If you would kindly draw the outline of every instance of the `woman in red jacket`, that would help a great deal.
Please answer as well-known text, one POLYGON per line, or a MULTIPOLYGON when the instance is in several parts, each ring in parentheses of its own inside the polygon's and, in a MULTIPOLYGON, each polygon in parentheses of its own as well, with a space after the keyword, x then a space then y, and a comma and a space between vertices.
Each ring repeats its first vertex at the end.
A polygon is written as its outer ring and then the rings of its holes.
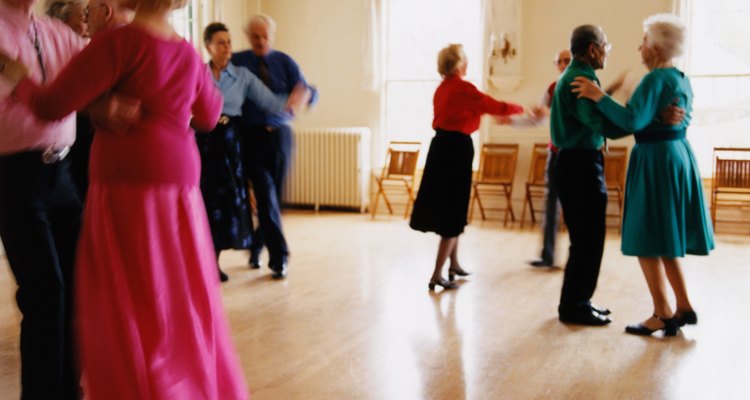
POLYGON ((468 63, 461 44, 452 44, 440 51, 437 62, 439 72, 443 79, 433 98, 434 110, 433 128, 437 131, 431 142, 418 195, 415 202, 410 224, 411 228, 424 232, 435 232, 441 236, 434 272, 429 283, 429 289, 433 291, 436 285, 449 290, 458 287, 452 281, 455 276, 465 276, 470 274, 462 269, 457 259, 458 236, 462 233, 467 222, 467 214, 470 196, 474 150, 470 135, 479 128, 480 118, 483 114, 505 116, 523 112, 523 108, 516 104, 500 102, 481 92, 470 82, 464 80, 468 63), (449 281, 442 278, 442 265, 450 258, 449 281))

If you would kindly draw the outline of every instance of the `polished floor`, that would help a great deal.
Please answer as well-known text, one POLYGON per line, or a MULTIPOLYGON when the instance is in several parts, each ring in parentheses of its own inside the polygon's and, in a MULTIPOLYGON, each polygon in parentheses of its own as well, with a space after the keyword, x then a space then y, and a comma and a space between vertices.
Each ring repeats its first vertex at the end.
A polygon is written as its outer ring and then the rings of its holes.
MULTIPOLYGON (((475 272, 454 291, 430 293, 427 288, 438 237, 411 231, 403 219, 346 213, 312 213, 297 211, 285 214, 285 225, 293 252, 290 275, 284 282, 271 280, 268 270, 250 270, 245 266, 246 252, 224 252, 220 261, 230 278, 222 290, 244 371, 254 399, 633 399, 747 399, 750 392, 750 311, 750 236, 719 236, 716 251, 709 257, 687 257, 683 263, 691 296, 700 318, 699 325, 686 327, 676 338, 645 338, 623 334, 624 325, 646 318, 652 312, 649 297, 636 259, 619 254, 619 234, 610 231, 595 302, 613 309, 613 324, 602 328, 584 328, 561 325, 555 317, 563 270, 537 270, 524 263, 538 252, 539 230, 502 229, 500 222, 473 223, 461 239, 459 253, 465 269, 475 272)), ((14 304, 14 284, 3 259, 0 269, 0 399, 19 398, 18 327, 20 319, 14 304)), ((562 239, 558 263, 564 263, 566 242, 562 239)))

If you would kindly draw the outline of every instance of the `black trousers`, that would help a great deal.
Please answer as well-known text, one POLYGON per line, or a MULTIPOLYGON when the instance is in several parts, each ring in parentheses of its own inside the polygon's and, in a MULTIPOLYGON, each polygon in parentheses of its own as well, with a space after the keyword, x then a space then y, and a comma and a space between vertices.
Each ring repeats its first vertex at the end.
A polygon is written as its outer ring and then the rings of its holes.
POLYGON ((574 312, 581 307, 588 305, 597 285, 604 245, 606 221, 607 192, 603 172, 604 164, 602 152, 595 150, 575 150, 568 149, 559 151, 556 173, 560 200, 570 239, 569 257, 566 266, 559 308, 561 314, 574 312))
POLYGON ((251 251, 256 254, 265 246, 269 252, 269 265, 272 269, 280 266, 285 263, 289 252, 283 231, 281 216, 281 201, 284 184, 291 160, 293 145, 293 133, 291 127, 286 125, 271 129, 264 127, 252 127, 246 128, 245 143, 246 165, 253 187, 256 199, 259 227, 253 235, 251 251))
POLYGON ((16 301, 23 316, 20 337, 22 399, 77 399, 79 373, 74 362, 73 341, 71 328, 74 260, 81 220, 81 204, 69 170, 69 159, 52 164, 42 164, 40 152, 24 152, 0 157, 0 234, 11 269, 18 286, 16 301))

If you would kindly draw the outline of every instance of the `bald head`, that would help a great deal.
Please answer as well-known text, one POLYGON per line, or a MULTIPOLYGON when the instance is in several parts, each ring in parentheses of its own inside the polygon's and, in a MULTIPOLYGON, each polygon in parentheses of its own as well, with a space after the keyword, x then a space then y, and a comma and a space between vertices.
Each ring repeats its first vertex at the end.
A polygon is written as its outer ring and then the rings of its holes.
POLYGON ((560 72, 563 72, 570 62, 572 57, 570 50, 564 49, 557 54, 554 60, 554 63, 557 67, 560 72))

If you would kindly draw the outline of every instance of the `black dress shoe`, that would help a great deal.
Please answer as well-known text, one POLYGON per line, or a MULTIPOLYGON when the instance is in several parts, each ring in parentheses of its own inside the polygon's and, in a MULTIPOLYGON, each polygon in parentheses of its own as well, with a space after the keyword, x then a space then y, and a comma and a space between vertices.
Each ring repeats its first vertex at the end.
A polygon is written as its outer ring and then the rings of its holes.
POLYGON ((589 304, 590 309, 602 315, 609 315, 611 314, 611 310, 607 308, 596 305, 592 303, 589 304))
POLYGON ((680 327, 687 325, 685 324, 692 325, 697 325, 697 314, 692 310, 689 311, 677 311, 674 316, 674 318, 677 322, 680 327))
POLYGON ((261 267, 261 265, 259 261, 257 260, 250 259, 248 263, 250 268, 253 269, 260 269, 261 267))
POLYGON ((278 266, 273 266, 269 265, 269 268, 273 271, 272 278, 277 279, 283 279, 287 276, 288 272, 288 264, 285 262, 278 266))
POLYGON ((562 323, 591 326, 602 326, 611 323, 611 319, 592 310, 582 310, 574 313, 567 314, 559 314, 559 319, 562 323))
POLYGON ((550 260, 546 260, 539 258, 541 259, 537 259, 530 261, 529 260, 529 264, 534 267, 552 267, 554 263, 550 260))
POLYGON ((667 319, 657 316, 655 313, 652 317, 664 323, 662 327, 653 329, 649 328, 642 323, 631 325, 626 326, 625 332, 631 334, 645 336, 651 336, 654 332, 662 330, 664 331, 664 336, 676 336, 678 329, 678 322, 676 318, 671 318, 667 319))

